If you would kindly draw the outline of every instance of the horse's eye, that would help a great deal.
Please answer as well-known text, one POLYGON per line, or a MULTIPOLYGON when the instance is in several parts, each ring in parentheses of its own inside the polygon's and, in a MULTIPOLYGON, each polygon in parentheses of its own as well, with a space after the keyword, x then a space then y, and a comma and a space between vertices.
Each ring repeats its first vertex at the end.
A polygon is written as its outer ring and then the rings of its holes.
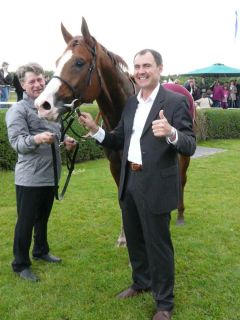
POLYGON ((77 62, 76 60, 76 67, 80 68, 86 63, 82 60, 78 60, 77 62))

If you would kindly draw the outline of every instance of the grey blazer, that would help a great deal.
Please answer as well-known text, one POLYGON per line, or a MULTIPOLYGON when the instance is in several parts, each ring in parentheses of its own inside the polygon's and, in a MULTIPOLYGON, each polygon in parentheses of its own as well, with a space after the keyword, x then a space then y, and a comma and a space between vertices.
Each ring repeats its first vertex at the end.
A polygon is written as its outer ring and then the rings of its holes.
POLYGON ((34 141, 33 136, 44 131, 49 131, 55 134, 56 139, 55 148, 56 148, 58 172, 60 173, 61 164, 60 160, 59 143, 61 135, 60 128, 60 124, 47 121, 38 117, 37 110, 34 105, 34 101, 24 93, 24 99, 14 104, 6 113, 6 121, 9 141, 12 147, 18 153, 18 159, 15 168, 15 184, 23 186, 54 186, 54 175, 53 170, 51 146, 46 144, 37 145, 34 141))
MULTIPOLYGON (((177 208, 179 197, 179 188, 180 184, 179 177, 178 153, 188 156, 194 155, 196 147, 196 141, 192 126, 192 122, 186 97, 182 95, 168 90, 160 86, 158 93, 148 116, 140 139, 143 169, 139 174, 142 180, 142 190, 150 209, 154 213, 162 213, 169 212, 177 208), (159 113, 162 108, 164 110, 164 114, 170 124, 178 130, 178 142, 175 146, 166 142, 166 138, 158 138, 153 135, 152 128, 152 121, 159 118, 159 113)), ((131 136, 134 117, 138 102, 136 96, 131 96, 126 103, 120 122, 112 132, 106 132, 102 145, 116 150, 123 149, 121 172, 119 188, 119 196, 120 202, 123 198, 129 147, 131 136)))

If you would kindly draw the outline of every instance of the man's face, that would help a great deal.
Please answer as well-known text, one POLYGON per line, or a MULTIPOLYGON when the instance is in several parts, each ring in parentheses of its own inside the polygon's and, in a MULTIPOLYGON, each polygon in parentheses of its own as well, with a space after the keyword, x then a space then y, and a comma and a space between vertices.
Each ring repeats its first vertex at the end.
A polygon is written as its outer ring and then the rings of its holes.
POLYGON ((161 73, 163 68, 163 66, 161 65, 157 66, 153 56, 150 52, 145 53, 147 54, 141 55, 137 55, 134 60, 134 77, 137 84, 141 89, 153 90, 159 82, 161 73))
POLYGON ((45 87, 45 80, 43 75, 42 74, 38 75, 32 72, 26 72, 25 77, 23 81, 21 84, 26 93, 30 98, 35 99, 41 94, 45 87))

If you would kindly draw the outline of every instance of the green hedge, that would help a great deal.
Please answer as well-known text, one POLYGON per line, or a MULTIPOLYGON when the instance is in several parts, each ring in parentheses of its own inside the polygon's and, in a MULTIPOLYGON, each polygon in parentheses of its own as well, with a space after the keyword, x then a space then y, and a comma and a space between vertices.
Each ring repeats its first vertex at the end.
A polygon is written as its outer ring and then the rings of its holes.
POLYGON ((16 161, 16 154, 14 150, 11 147, 8 141, 7 131, 6 129, 5 118, 6 110, 4 109, 0 109, 0 169, 11 169, 13 168, 16 161))
MULTIPOLYGON (((91 139, 92 138, 78 139, 77 135, 83 136, 88 132, 75 120, 72 126, 73 130, 78 134, 75 135, 70 129, 67 133, 68 135, 75 138, 79 141, 79 150, 76 158, 76 162, 78 162, 100 158, 105 156, 103 151, 101 147, 96 144, 95 140, 91 139)), ((8 141, 7 132, 5 121, 5 117, 6 111, 5 109, 0 109, 0 169, 8 170, 12 170, 15 165, 17 157, 15 151, 11 147, 8 141)), ((91 113, 95 117, 98 111, 98 107, 95 105, 85 106, 81 107, 81 111, 86 111, 91 113)), ((62 155, 63 163, 65 163, 65 153, 63 149, 62 155)))
POLYGON ((196 124, 196 135, 198 141, 202 140, 215 139, 227 139, 240 138, 240 109, 226 109, 226 110, 219 108, 212 108, 210 109, 197 109, 196 124))
MULTIPOLYGON (((213 108, 209 109, 197 109, 196 126, 196 132, 197 140, 218 139, 225 139, 240 138, 240 109, 229 109, 225 110, 217 108, 213 108)), ((13 169, 16 161, 16 154, 9 144, 5 122, 5 116, 6 110, 0 108, 0 169, 13 169)), ((73 133, 69 130, 68 134, 78 140, 80 144, 76 162, 100 158, 105 156, 101 147, 96 144, 94 140, 90 138, 80 139, 73 133)), ((90 112, 95 117, 98 111, 98 107, 96 105, 82 106, 80 110, 90 112)), ((73 126, 73 130, 77 132, 77 134, 82 136, 87 133, 85 129, 79 125, 78 121, 74 121, 73 126)), ((63 152, 62 155, 63 163, 65 163, 65 155, 63 152)))

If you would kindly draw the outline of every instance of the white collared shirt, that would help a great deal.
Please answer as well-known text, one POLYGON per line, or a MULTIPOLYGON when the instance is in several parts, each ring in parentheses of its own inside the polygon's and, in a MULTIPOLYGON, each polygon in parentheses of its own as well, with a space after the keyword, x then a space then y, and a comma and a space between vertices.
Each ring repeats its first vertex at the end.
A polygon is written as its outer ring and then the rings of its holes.
POLYGON ((142 133, 144 127, 148 116, 158 92, 160 85, 159 83, 156 88, 152 91, 151 95, 144 101, 141 96, 141 89, 137 96, 138 104, 135 115, 134 119, 132 132, 129 149, 128 152, 128 161, 134 162, 135 163, 142 164, 142 158, 140 144, 140 140, 142 133))
MULTIPOLYGON (((142 133, 144 127, 148 116, 153 104, 159 90, 160 84, 158 84, 149 97, 144 101, 141 96, 141 89, 137 96, 138 104, 135 115, 133 125, 129 148, 128 153, 128 161, 133 162, 138 164, 142 164, 142 157, 141 153, 140 140, 142 133)), ((91 136, 96 140, 101 143, 104 139, 105 135, 105 131, 101 128, 99 128, 98 132, 91 136)), ((168 143, 176 144, 178 137, 176 130, 176 139, 172 142, 167 138, 168 143)))

